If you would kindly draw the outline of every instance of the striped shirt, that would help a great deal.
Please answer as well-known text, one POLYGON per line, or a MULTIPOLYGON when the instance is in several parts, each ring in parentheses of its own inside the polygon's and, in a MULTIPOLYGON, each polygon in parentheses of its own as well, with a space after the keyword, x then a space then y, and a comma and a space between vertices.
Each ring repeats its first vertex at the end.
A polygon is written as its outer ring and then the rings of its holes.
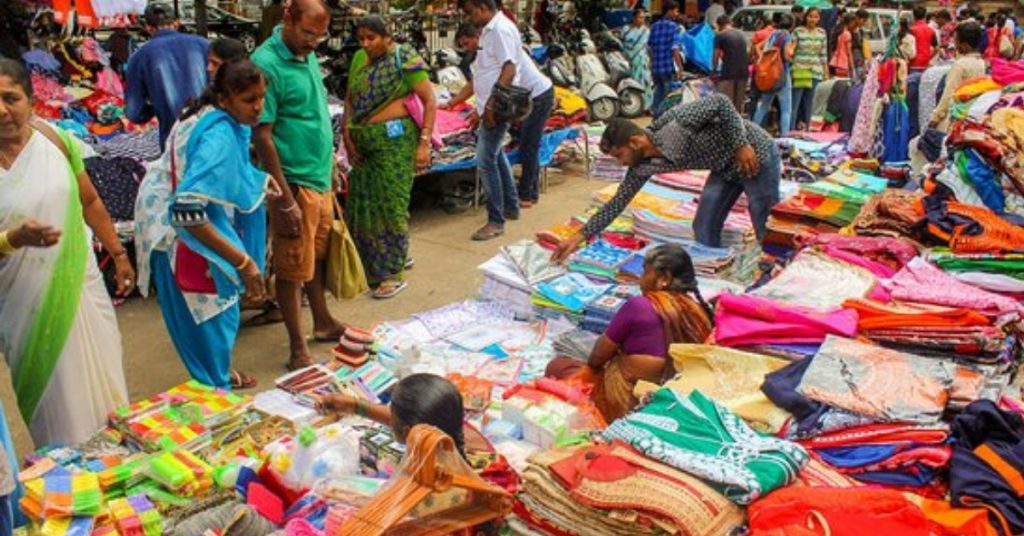
POLYGON ((825 31, 819 27, 809 31, 806 27, 799 27, 792 33, 796 40, 793 63, 793 69, 810 69, 813 79, 824 80, 824 67, 827 61, 827 36, 825 31))

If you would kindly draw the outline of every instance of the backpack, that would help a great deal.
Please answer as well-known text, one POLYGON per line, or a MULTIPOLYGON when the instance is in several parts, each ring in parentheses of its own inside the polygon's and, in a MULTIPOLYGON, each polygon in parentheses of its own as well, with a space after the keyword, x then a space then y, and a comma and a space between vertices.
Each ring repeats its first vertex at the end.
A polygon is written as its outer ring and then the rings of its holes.
POLYGON ((782 53, 782 46, 778 44, 780 32, 776 32, 766 40, 754 70, 754 82, 757 88, 762 92, 772 92, 778 89, 782 84, 782 80, 784 68, 782 53))

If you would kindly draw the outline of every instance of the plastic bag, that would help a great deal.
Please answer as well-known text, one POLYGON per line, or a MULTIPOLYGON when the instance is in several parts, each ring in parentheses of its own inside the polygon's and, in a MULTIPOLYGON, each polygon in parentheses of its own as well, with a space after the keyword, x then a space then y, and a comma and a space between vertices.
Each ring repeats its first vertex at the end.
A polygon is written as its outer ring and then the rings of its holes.
POLYGON ((703 23, 687 31, 681 38, 684 48, 687 63, 691 64, 704 72, 711 72, 713 60, 714 45, 715 33, 707 23, 703 23))

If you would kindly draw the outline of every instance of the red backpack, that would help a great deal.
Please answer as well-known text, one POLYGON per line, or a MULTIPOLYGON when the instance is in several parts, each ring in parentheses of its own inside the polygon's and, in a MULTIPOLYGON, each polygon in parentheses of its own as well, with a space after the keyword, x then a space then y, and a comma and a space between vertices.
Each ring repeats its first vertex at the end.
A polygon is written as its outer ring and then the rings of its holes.
POLYGON ((754 82, 759 91, 765 93, 772 92, 781 87, 783 80, 784 66, 782 54, 782 46, 779 41, 780 32, 774 32, 766 41, 763 46, 754 70, 754 82))

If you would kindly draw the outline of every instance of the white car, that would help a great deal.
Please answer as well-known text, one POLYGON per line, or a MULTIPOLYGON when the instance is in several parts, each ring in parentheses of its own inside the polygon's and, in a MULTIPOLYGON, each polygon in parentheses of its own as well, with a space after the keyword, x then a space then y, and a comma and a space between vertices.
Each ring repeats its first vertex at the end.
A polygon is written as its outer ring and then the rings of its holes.
MULTIPOLYGON (((870 16, 866 28, 869 44, 873 53, 879 54, 884 52, 889 38, 897 29, 900 11, 893 9, 866 8, 870 16)), ((735 10, 732 15, 734 26, 743 32, 749 42, 753 34, 760 26, 759 22, 763 19, 771 20, 775 13, 790 13, 793 5, 757 5, 741 7, 735 10)), ((903 16, 907 17, 911 16, 910 11, 903 11, 903 16)))

